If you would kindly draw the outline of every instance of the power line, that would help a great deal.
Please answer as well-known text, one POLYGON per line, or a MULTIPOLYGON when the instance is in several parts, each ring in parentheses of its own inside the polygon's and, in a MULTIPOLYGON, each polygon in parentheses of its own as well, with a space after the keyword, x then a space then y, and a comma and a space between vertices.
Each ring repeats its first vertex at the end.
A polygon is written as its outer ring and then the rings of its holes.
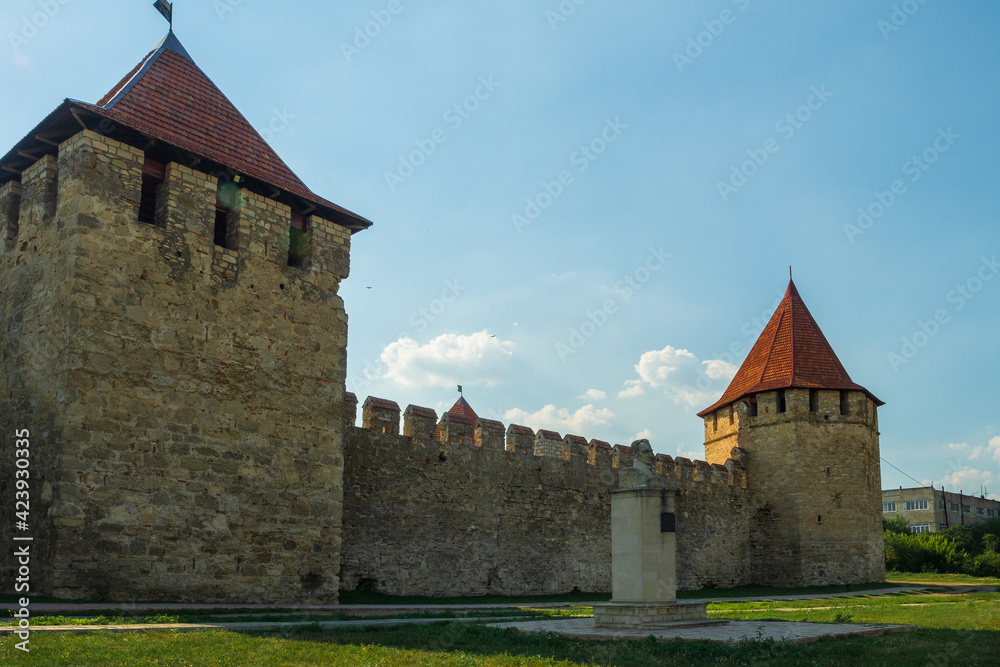
MULTIPOLYGON (((915 482, 921 487, 927 487, 927 485, 917 480, 888 461, 883 457, 880 456, 880 459, 885 463, 896 470, 902 474, 915 482)), ((927 488, 933 488, 932 486, 927 488)))

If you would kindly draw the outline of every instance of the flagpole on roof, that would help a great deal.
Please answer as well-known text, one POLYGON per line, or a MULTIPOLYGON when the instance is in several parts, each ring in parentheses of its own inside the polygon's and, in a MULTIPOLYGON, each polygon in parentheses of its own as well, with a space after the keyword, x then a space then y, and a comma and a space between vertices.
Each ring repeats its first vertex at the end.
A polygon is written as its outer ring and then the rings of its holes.
POLYGON ((173 3, 169 2, 166 0, 157 0, 153 3, 154 6, 164 18, 168 21, 170 27, 170 31, 172 34, 172 13, 173 3))

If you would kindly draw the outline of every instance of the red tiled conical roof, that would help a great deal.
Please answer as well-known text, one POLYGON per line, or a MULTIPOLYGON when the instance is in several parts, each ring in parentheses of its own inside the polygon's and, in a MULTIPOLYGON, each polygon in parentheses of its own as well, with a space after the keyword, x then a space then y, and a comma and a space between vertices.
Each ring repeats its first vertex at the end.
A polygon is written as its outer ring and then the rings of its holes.
POLYGON ((214 83, 194 62, 172 31, 162 42, 92 108, 107 117, 145 135, 212 161, 307 200, 346 215, 365 228, 371 225, 369 221, 314 194, 289 168, 214 83))
POLYGON ((471 419, 473 427, 474 427, 479 418, 478 416, 462 395, 460 397, 449 411, 448 409, 448 414, 465 416, 471 419))
MULTIPOLYGON (((454 405, 448 410, 446 414, 461 416, 465 417, 469 419, 474 429, 479 419, 475 412, 464 398, 464 396, 460 396, 454 405)), ((440 423, 436 426, 436 438, 440 440, 441 428, 440 423)))
POLYGON ((719 401, 697 414, 703 418, 721 407, 758 392, 787 388, 809 388, 864 391, 879 405, 884 404, 863 387, 853 382, 802 300, 791 279, 784 297, 728 387, 719 401))

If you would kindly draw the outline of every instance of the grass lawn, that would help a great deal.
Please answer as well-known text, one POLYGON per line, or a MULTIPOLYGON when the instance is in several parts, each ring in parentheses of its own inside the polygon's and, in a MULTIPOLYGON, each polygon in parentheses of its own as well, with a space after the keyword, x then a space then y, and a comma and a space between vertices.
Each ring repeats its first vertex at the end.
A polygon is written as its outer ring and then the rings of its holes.
POLYGON ((748 641, 731 645, 697 642, 616 641, 606 642, 571 640, 554 635, 530 635, 478 625, 442 624, 430 626, 409 626, 376 630, 329 631, 303 630, 288 633, 250 634, 216 632, 178 633, 55 635, 33 637, 29 656, 16 651, 7 637, 0 646, 0 664, 133 666, 138 665, 207 665, 251 667, 331 665, 357 667, 371 666, 388 667, 419 665, 477 667, 576 665, 613 665, 624 667, 655 665, 806 665, 945 665, 995 665, 1000 647, 1000 633, 929 630, 871 638, 828 639, 805 646, 766 641, 748 641))
POLYGON ((922 595, 832 598, 826 599, 740 603, 713 603, 709 605, 709 617, 739 620, 760 620, 764 619, 821 622, 849 622, 914 624, 922 628, 987 631, 1000 636, 1000 593, 983 593, 964 595, 922 595))
MULTIPOLYGON (((555 595, 529 596, 499 596, 493 595, 457 597, 397 596, 365 591, 340 591, 340 603, 346 605, 468 605, 491 604, 541 604, 546 603, 569 604, 610 601, 610 593, 575 592, 555 595)), ((793 588, 780 588, 761 586, 744 586, 728 589, 706 589, 694 591, 677 591, 678 599, 704 599, 738 597, 765 597, 769 596, 835 593, 846 592, 846 586, 817 586, 793 588)), ((905 585, 897 582, 877 582, 865 584, 853 584, 852 591, 861 591, 888 588, 905 585)), ((54 598, 45 596, 31 597, 32 603, 65 603, 100 602, 54 598)), ((204 610, 197 613, 262 613, 262 610, 226 609, 221 604, 218 609, 204 610)), ((11 604, 17 603, 19 596, 11 594, 0 594, 0 603, 11 604)), ((125 614, 120 610, 99 610, 91 614, 125 614)), ((149 615, 148 611, 138 611, 137 614, 149 615)), ((949 575, 912 575, 917 576, 953 576, 949 575)), ((267 613, 281 610, 267 608, 267 613)), ((196 613, 185 611, 185 614, 196 613)))
MULTIPOLYGON (((152 624, 197 624, 220 623, 365 621, 387 619, 439 619, 480 618, 486 620, 497 618, 522 618, 526 620, 542 619, 557 616, 565 617, 592 615, 593 607, 581 606, 555 609, 533 609, 526 607, 464 611, 433 611, 359 616, 341 612, 315 612, 309 613, 275 610, 269 613, 251 610, 193 610, 171 613, 151 614, 147 611, 120 612, 112 610, 98 611, 89 611, 85 614, 66 614, 38 615, 31 617, 33 626, 152 624)), ((0 623, 0 627, 17 625, 17 621, 7 612, 8 618, 0 623)))
MULTIPOLYGON (((98 665, 110 667, 140 665, 299 666, 328 665, 396 667, 413 665, 479 667, 574 665, 615 665, 621 667, 656 665, 806 665, 890 665, 898 667, 913 665, 997 665, 1000 654, 1000 592, 963 595, 927 595, 900 593, 873 597, 862 593, 852 597, 784 601, 712 603, 708 607, 712 618, 875 622, 916 624, 920 630, 871 638, 831 638, 805 646, 769 641, 746 641, 732 645, 703 642, 607 641, 570 640, 554 634, 524 634, 473 623, 440 623, 431 625, 325 630, 312 626, 282 632, 246 633, 212 631, 189 633, 162 631, 142 633, 32 634, 30 655, 14 649, 15 637, 0 637, 0 665, 98 665)), ((582 606, 572 610, 538 610, 545 614, 579 612, 582 606)))
MULTIPOLYGON (((412 605, 457 604, 461 605, 484 604, 519 604, 603 602, 611 599, 610 593, 598 593, 578 592, 556 595, 534 596, 507 596, 447 597, 413 596, 397 596, 365 591, 340 591, 340 604, 371 605, 412 605)), ((677 599, 702 599, 740 597, 762 597, 780 595, 798 595, 846 592, 846 586, 817 586, 793 588, 779 588, 763 586, 744 586, 728 589, 706 589, 694 591, 677 591, 677 599)), ((856 584, 852 586, 852 591, 860 591, 889 588, 902 585, 894 583, 879 582, 864 584, 856 584)))
POLYGON ((971 585, 1000 586, 1000 578, 990 577, 974 577, 970 575, 959 574, 915 573, 890 571, 886 573, 886 581, 898 585, 917 584, 952 585, 971 585))

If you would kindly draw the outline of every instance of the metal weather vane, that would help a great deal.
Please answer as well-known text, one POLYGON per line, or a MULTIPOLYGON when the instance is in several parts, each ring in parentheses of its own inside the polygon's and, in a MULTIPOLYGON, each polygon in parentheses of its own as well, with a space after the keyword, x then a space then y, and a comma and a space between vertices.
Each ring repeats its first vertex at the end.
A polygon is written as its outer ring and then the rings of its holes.
POLYGON ((154 6, 168 22, 170 25, 170 30, 172 33, 172 15, 173 3, 163 0, 155 0, 154 6))

